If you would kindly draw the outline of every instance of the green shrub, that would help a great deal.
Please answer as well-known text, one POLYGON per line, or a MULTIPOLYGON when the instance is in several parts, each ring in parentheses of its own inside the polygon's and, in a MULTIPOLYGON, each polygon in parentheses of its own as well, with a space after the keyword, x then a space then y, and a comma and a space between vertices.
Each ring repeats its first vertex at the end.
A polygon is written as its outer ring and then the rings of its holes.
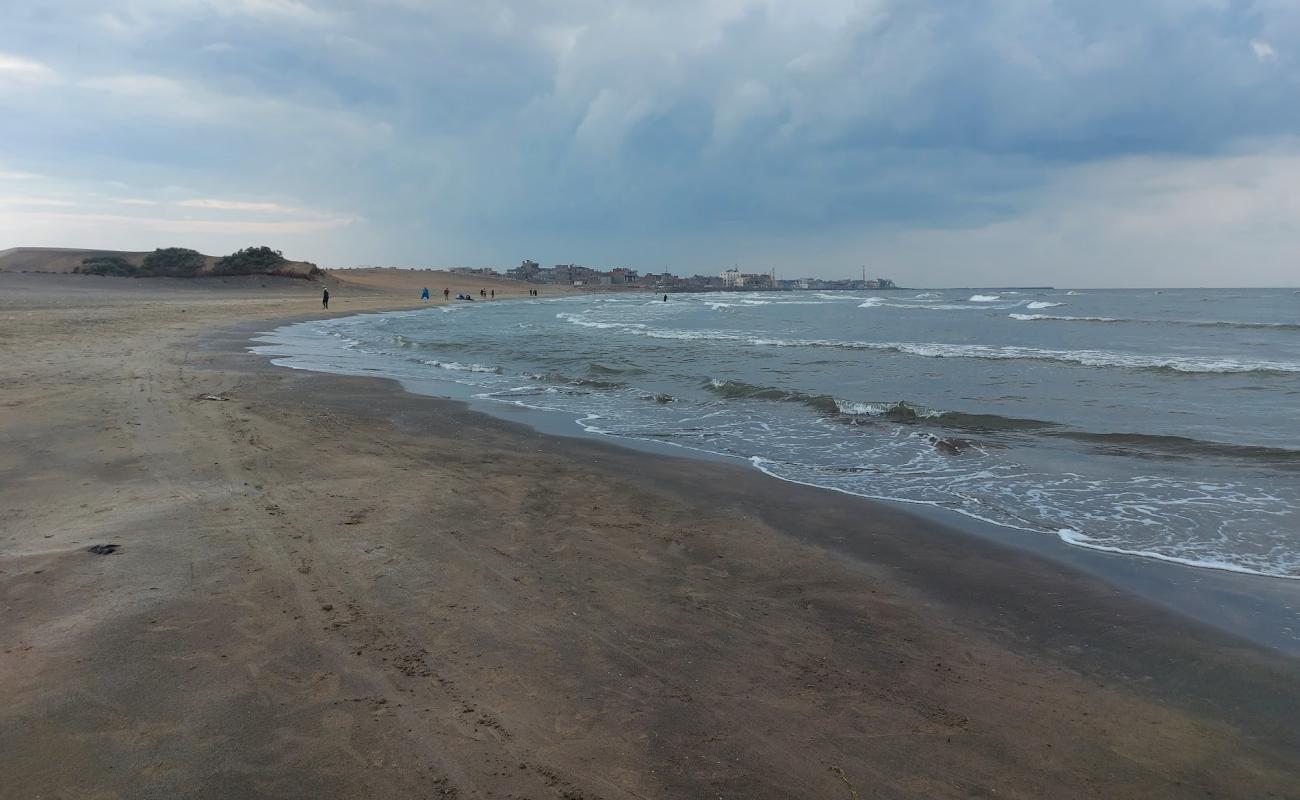
POLYGON ((223 275, 271 274, 276 274, 287 262, 281 252, 265 246, 242 249, 217 261, 216 272, 223 275))
POLYGON ((133 276, 139 273, 138 269, 121 256, 109 255, 86 257, 74 271, 78 273, 111 276, 133 276))
POLYGON ((140 274, 155 276, 192 276, 198 273, 204 265, 204 257, 196 251, 185 248, 173 247, 157 249, 152 253, 145 257, 140 274))

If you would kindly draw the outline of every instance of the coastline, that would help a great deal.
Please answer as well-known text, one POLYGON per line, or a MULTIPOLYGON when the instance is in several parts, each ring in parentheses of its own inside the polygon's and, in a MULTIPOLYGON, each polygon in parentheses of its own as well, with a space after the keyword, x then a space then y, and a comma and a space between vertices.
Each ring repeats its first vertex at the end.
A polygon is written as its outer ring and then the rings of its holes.
MULTIPOLYGON (((951 529, 1046 559, 1099 578, 1110 585, 1225 632, 1293 656, 1300 656, 1300 625, 1294 624, 1300 609, 1300 583, 1293 578, 1267 575, 1249 570, 1164 557, 1158 554, 1119 550, 1069 541, 1065 536, 1004 525, 937 504, 866 495, 786 478, 745 460, 686 445, 646 438, 606 435, 589 429, 572 415, 518 403, 497 402, 479 397, 479 390, 448 379, 395 379, 405 391, 422 397, 454 400, 495 419, 517 422, 548 435, 600 442, 654 455, 725 464, 762 473, 776 483, 769 491, 780 491, 779 485, 797 485, 858 500, 870 507, 880 504, 951 529)), ((285 368, 324 374, 377 377, 361 373, 284 363, 285 368)), ((248 346, 256 350, 268 349, 263 339, 250 329, 248 346)), ((296 356, 257 354, 275 362, 298 361, 296 356)), ((292 334, 285 345, 272 345, 269 349, 295 353, 292 334)), ((293 324, 274 328, 293 329, 293 324)))
POLYGON ((0 780, 26 794, 329 796, 380 794, 644 797, 941 796, 1286 796, 1296 782, 1297 663, 1161 609, 1077 570, 880 504, 774 480, 744 466, 649 454, 602 442, 549 436, 381 381, 290 371, 244 352, 249 330, 283 323, 294 298, 260 309, 243 298, 180 323, 180 312, 127 302, 102 316, 121 339, 86 334, 64 342, 44 321, 29 324, 48 339, 23 345, 38 357, 7 367, 5 441, 6 502, 20 512, 5 536, 0 589, 16 624, 4 632, 0 780), (113 556, 88 556, 84 546, 109 540, 122 546, 113 556))

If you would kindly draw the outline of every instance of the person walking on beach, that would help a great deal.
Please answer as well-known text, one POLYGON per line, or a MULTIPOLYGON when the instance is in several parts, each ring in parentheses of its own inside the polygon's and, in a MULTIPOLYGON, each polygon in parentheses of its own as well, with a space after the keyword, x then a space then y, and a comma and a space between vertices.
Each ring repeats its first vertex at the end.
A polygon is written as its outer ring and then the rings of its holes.
POLYGON ((422 289, 421 300, 424 302, 428 302, 430 297, 429 289, 426 287, 422 289))
POLYGON ((449 299, 449 289, 445 287, 443 293, 444 297, 444 301, 448 301, 449 299))
POLYGON ((491 290, 490 295, 491 299, 495 299, 495 289, 491 290))
POLYGON ((324 288, 322 296, 322 307, 328 310, 330 294, 327 288, 324 288))

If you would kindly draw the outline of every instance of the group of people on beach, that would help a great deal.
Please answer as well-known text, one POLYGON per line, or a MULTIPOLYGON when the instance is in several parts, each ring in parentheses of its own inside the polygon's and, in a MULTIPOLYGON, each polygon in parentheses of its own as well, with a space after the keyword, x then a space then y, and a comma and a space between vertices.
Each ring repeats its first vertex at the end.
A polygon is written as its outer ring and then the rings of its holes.
MULTIPOLYGON (((328 288, 324 288, 322 296, 322 307, 328 309, 329 305, 330 293, 328 288)), ((495 290, 480 289, 479 296, 483 298, 495 299, 495 290)), ((430 298, 430 291, 427 287, 423 287, 420 298, 423 302, 429 302, 430 298)), ((474 301, 474 297, 465 293, 458 293, 456 300, 474 301)), ((444 301, 450 300, 450 290, 444 287, 443 291, 444 301)), ((539 296, 537 289, 529 289, 529 296, 539 296)))
MULTIPOLYGON (((486 298, 495 299, 495 289, 489 290, 481 289, 479 293, 480 298, 486 298)), ((429 302, 430 298, 430 290, 426 287, 422 289, 420 299, 424 302, 429 302)), ((466 293, 458 293, 456 299, 459 300, 473 301, 475 297, 466 293)), ((444 288, 442 293, 445 301, 450 300, 450 289, 444 288)))

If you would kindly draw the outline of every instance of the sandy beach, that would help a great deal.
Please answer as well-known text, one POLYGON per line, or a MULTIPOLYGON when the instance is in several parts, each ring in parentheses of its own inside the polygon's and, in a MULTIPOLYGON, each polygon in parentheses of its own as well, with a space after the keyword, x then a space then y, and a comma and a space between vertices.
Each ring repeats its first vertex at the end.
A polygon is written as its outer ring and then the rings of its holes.
MULTIPOLYGON (((650 455, 577 439, 551 437, 380 381, 278 369, 245 349, 256 332, 320 312, 319 284, 287 279, 142 280, 0 273, 0 741, 0 796, 7 798, 275 797, 758 798, 1279 798, 1300 796, 1300 671, 1295 660, 1179 616, 1079 571, 877 504, 769 478, 739 466, 650 455)), ((418 306, 418 287, 525 294, 518 284, 361 272, 332 284, 331 315, 418 306)))

